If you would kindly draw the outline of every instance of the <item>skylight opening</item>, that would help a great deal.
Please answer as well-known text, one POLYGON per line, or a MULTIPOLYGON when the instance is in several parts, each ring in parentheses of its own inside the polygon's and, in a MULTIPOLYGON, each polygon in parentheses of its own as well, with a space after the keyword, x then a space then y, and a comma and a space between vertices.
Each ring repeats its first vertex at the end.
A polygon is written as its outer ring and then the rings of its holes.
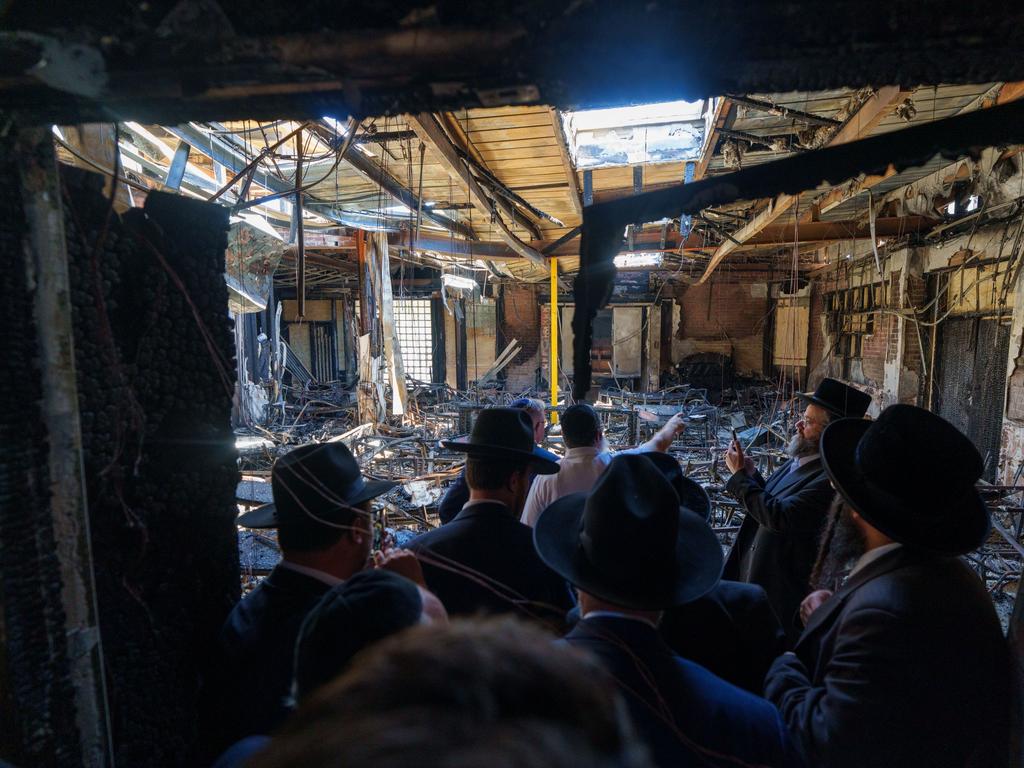
POLYGON ((699 155, 705 130, 702 114, 704 102, 673 101, 652 104, 562 113, 563 123, 575 164, 578 169, 665 162, 696 159, 699 155))

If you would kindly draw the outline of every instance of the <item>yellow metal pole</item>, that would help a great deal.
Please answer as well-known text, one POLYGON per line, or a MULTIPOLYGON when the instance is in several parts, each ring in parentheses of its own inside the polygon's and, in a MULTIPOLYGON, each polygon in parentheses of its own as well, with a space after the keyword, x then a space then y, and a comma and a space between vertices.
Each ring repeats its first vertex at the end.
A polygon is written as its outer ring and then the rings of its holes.
MULTIPOLYGON (((550 363, 551 401, 552 408, 557 407, 558 397, 558 335, 559 323, 557 294, 558 290, 558 281, 557 258, 553 256, 550 259, 550 363)), ((554 425, 558 423, 558 411, 552 411, 551 420, 554 425)))

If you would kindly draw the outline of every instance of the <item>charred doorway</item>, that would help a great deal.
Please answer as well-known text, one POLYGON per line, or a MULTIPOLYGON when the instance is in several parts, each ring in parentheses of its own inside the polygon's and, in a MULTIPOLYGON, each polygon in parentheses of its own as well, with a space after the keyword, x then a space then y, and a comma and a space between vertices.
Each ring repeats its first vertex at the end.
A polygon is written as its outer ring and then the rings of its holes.
POLYGON ((994 481, 998 463, 1010 332, 1009 324, 990 317, 947 318, 940 326, 936 388, 936 411, 970 438, 979 451, 985 463, 985 480, 994 481))

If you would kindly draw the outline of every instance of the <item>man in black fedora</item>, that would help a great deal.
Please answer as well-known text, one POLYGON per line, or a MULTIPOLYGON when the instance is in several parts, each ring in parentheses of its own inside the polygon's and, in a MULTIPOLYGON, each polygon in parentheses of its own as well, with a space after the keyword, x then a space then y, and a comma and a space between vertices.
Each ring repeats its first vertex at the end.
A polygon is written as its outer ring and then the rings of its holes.
POLYGON ((819 441, 824 428, 835 418, 863 417, 870 403, 870 396, 837 380, 825 378, 813 393, 799 395, 807 406, 786 451, 792 458, 766 480, 756 471, 752 460, 745 456, 741 446, 735 440, 726 454, 726 463, 732 475, 726 484, 726 490, 742 504, 745 517, 726 563, 725 578, 763 586, 792 646, 799 636, 798 610, 801 602, 810 590, 809 578, 816 557, 819 539, 833 495, 819 456, 819 441))
POLYGON ((217 747, 222 748, 245 736, 270 733, 289 713, 295 643, 305 616, 329 590, 368 565, 373 540, 370 500, 396 486, 394 482, 365 480, 354 457, 341 442, 300 446, 276 460, 271 475, 273 502, 243 513, 236 521, 241 528, 277 528, 282 558, 269 575, 234 607, 223 626, 219 642, 219 664, 215 684, 217 747))
POLYGON ((722 553, 715 534, 700 516, 681 507, 677 493, 655 464, 644 454, 615 456, 591 493, 570 494, 554 502, 541 514, 534 530, 534 544, 543 561, 577 588, 581 618, 563 642, 592 654, 610 671, 628 703, 637 730, 646 741, 658 766, 669 767, 736 765, 782 766, 799 764, 777 711, 764 701, 728 683, 697 664, 675 655, 658 634, 657 625, 663 611, 700 598, 716 586, 722 566, 722 553))
MULTIPOLYGON (((671 649, 684 658, 694 661, 729 682, 758 695, 762 694, 764 677, 771 664, 786 648, 786 638, 779 621, 769 603, 764 589, 757 585, 722 579, 709 592, 693 601, 666 610, 659 625, 660 634, 671 649)), ((711 501, 705 489, 698 483, 685 475, 679 463, 673 456, 664 453, 651 452, 644 454, 659 469, 675 490, 683 508, 695 513, 707 522, 711 518, 711 501)))
POLYGON ((532 546, 532 530, 519 521, 533 475, 558 472, 557 456, 534 444, 534 429, 529 415, 519 408, 491 408, 480 411, 469 438, 442 442, 445 447, 467 454, 465 475, 470 491, 469 499, 451 522, 415 538, 409 548, 419 556, 428 588, 439 597, 451 616, 478 613, 517 613, 523 617, 561 625, 572 601, 567 584, 540 561, 532 546))
POLYGON ((977 548, 987 537, 990 516, 974 485, 983 473, 983 461, 972 443, 948 422, 925 410, 904 404, 888 407, 873 424, 863 420, 840 420, 827 427, 820 443, 825 471, 838 492, 827 544, 833 559, 854 563, 842 587, 811 614, 796 649, 776 660, 766 679, 766 696, 779 707, 809 764, 830 768, 924 766, 935 768, 1006 765, 1011 675, 1006 643, 985 586, 958 556, 977 548))

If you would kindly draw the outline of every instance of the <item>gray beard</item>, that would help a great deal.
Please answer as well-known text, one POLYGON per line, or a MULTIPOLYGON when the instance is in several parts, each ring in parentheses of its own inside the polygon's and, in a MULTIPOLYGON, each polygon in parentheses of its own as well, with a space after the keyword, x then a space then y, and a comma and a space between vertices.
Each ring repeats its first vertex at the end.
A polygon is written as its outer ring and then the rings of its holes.
POLYGON ((819 445, 817 441, 807 440, 797 433, 791 439, 785 450, 786 454, 793 458, 797 459, 817 454, 819 451, 819 445))

